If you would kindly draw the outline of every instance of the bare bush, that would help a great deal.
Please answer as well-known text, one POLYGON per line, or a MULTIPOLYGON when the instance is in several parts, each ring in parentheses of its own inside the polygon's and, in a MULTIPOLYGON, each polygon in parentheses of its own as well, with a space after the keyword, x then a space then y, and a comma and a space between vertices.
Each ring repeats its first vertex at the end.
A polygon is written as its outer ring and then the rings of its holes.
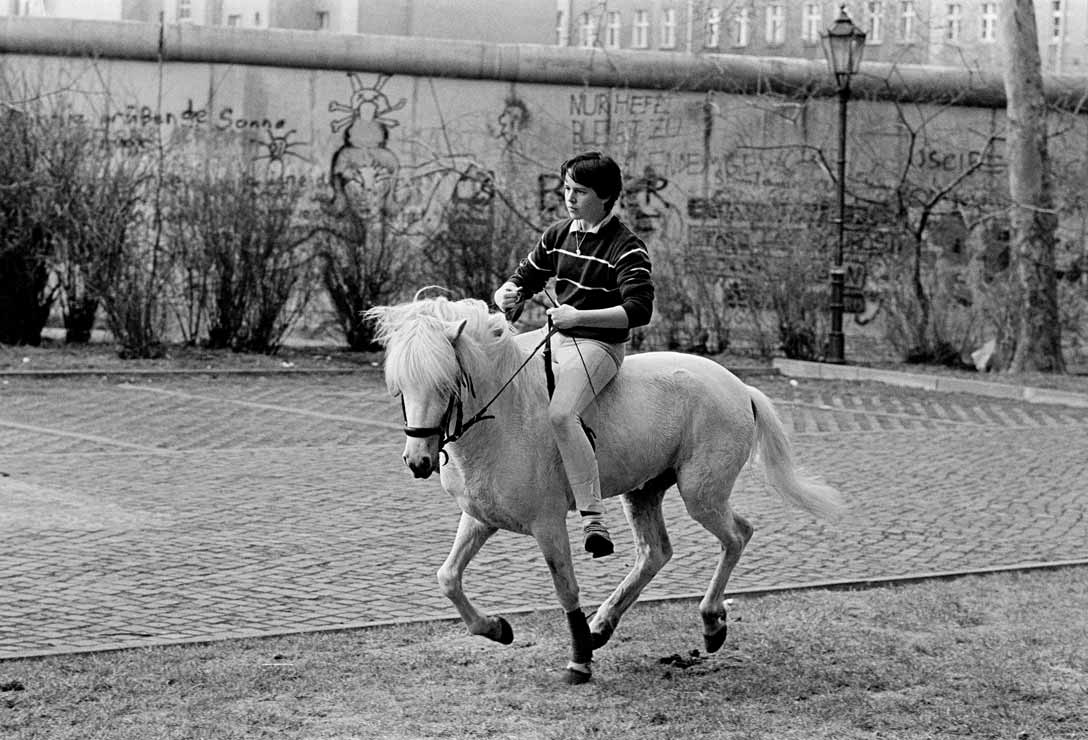
POLYGON ((109 328, 119 346, 119 354, 125 358, 156 358, 164 355, 168 324, 168 299, 172 257, 162 243, 154 212, 149 213, 146 206, 134 213, 135 218, 120 240, 104 244, 100 274, 103 282, 99 291, 109 328))
POLYGON ((357 351, 375 351, 378 347, 374 340, 374 327, 363 317, 366 310, 389 300, 401 291, 407 278, 407 264, 410 259, 407 239, 389 233, 380 218, 369 219, 348 211, 340 217, 327 216, 326 227, 315 235, 315 252, 319 258, 321 279, 335 311, 337 323, 351 349, 357 351))
POLYGON ((261 180, 253 176, 249 168, 227 159, 221 167, 205 162, 203 175, 192 180, 181 174, 171 179, 172 198, 169 208, 170 240, 181 260, 179 267, 182 314, 178 317, 187 341, 196 342, 204 320, 207 324, 207 345, 216 348, 275 353, 310 300, 312 281, 309 274, 314 260, 307 244, 313 227, 296 216, 305 192, 302 186, 285 179, 261 180))
POLYGON ((0 149, 0 343, 38 345, 57 292, 56 286, 51 282, 49 268, 52 246, 50 221, 56 211, 54 207, 55 186, 41 165, 42 151, 56 142, 63 144, 64 127, 50 117, 34 91, 25 83, 0 77, 0 138, 4 142, 0 149))
POLYGON ((487 300, 497 286, 505 280, 539 237, 541 229, 522 213, 511 206, 511 199, 497 190, 490 173, 473 164, 458 174, 449 202, 442 208, 441 225, 424 240, 420 262, 425 281, 449 289, 453 294, 487 300))
POLYGON ((74 127, 67 147, 57 151, 47 164, 57 185, 59 210, 52 231, 55 247, 54 268, 61 290, 61 307, 68 343, 89 342, 103 292, 109 291, 108 258, 125 240, 149 179, 150 167, 146 158, 114 151, 93 136, 85 127, 74 127))
POLYGON ((981 333, 1003 332, 995 321, 1000 314, 1002 297, 1008 298, 1000 280, 994 282, 994 275, 983 278, 956 256, 949 254, 938 246, 927 249, 923 243, 911 242, 911 248, 893 253, 881 260, 888 273, 882 297, 885 313, 886 338, 901 358, 908 362, 960 366, 970 351, 977 346, 981 333))
POLYGON ((750 343, 765 357, 781 351, 793 359, 816 359, 822 356, 827 332, 827 293, 821 278, 827 269, 826 218, 818 204, 799 202, 793 203, 721 202, 710 204, 716 220, 707 219, 698 232, 698 244, 689 244, 682 260, 663 263, 655 253, 655 268, 662 276, 656 281, 663 299, 659 303, 663 325, 661 331, 668 346, 699 351, 719 352, 736 343, 750 343))
POLYGON ((1081 364, 1088 358, 1088 283, 1083 275, 1077 275, 1069 279, 1059 282, 1059 305, 1062 324, 1062 335, 1069 348, 1070 356, 1070 364, 1081 364))

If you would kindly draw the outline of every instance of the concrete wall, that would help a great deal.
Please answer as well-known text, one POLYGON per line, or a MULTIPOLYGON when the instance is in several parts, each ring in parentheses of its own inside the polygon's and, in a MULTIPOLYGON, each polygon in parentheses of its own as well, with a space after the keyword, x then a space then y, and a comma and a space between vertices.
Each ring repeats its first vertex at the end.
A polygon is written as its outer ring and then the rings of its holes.
MULTIPOLYGON (((437 162, 470 161, 495 172, 500 184, 510 185, 507 160, 521 161, 515 176, 531 180, 546 173, 572 151, 591 148, 607 149, 623 163, 629 180, 665 178, 669 184, 654 188, 655 197, 669 193, 669 212, 686 213, 688 200, 746 189, 791 188, 808 181, 831 185, 824 167, 836 157, 835 99, 777 95, 754 96, 713 90, 678 90, 595 85, 550 84, 501 80, 442 78, 396 72, 402 60, 391 58, 388 67, 366 59, 367 69, 295 69, 256 65, 175 62, 159 65, 137 61, 7 54, 4 67, 33 70, 47 84, 64 85, 67 80, 80 80, 89 121, 119 142, 135 130, 133 126, 161 121, 168 140, 178 144, 210 135, 260 140, 269 151, 287 147, 270 162, 293 171, 325 172, 341 149, 383 149, 380 159, 397 159, 397 167, 417 174, 437 162), (163 97, 159 107, 160 75, 163 97)), ((1004 119, 990 108, 909 104, 902 106, 861 98, 850 105, 850 167, 859 187, 876 193, 896 178, 907 143, 904 126, 926 127, 917 176, 929 182, 956 175, 982 151, 988 137, 1002 128, 1004 119)), ((993 164, 967 182, 986 189, 1002 190, 1003 158, 999 144, 986 156, 993 164)), ((250 31, 246 39, 267 33, 270 57, 287 48, 277 42, 304 34, 250 31)), ((552 55, 570 51, 570 67, 576 67, 580 50, 548 50, 552 55)), ((743 86, 743 81, 721 75, 720 87, 743 86)), ((796 197, 826 196, 802 189, 796 197)), ((178 35, 199 30, 177 28, 178 35)))
MULTIPOLYGON (((298 63, 311 35, 267 31, 263 43, 284 54, 291 67, 231 63, 225 44, 222 62, 58 57, 46 41, 35 42, 45 53, 27 54, 28 42, 0 58, 5 73, 36 78, 44 89, 79 89, 80 121, 132 155, 155 150, 154 129, 158 125, 169 152, 190 152, 192 161, 227 147, 270 179, 288 175, 311 183, 316 197, 335 200, 360 214, 388 213, 402 233, 424 239, 452 209, 485 224, 500 202, 535 229, 562 215, 556 166, 575 151, 603 149, 621 161, 628 190, 623 214, 658 254, 684 252, 701 271, 731 285, 751 278, 753 250, 782 250, 798 244, 825 250, 832 234, 827 208, 835 201, 832 173, 837 153, 837 100, 807 94, 820 86, 796 76, 788 94, 774 91, 769 75, 747 79, 723 57, 714 81, 693 77, 706 67, 693 66, 670 81, 660 69, 657 85, 593 84, 571 84, 572 72, 587 58, 577 50, 547 49, 552 66, 528 66, 529 51, 513 66, 479 64, 499 71, 494 79, 418 74, 418 65, 442 66, 432 42, 415 41, 417 56, 375 53, 391 41, 374 37, 339 52, 345 66, 316 69, 298 63), (763 84, 766 94, 749 94, 745 87, 763 84)), ((848 282, 856 298, 874 291, 881 272, 874 266, 895 244, 894 211, 901 203, 908 210, 948 189, 938 213, 955 224, 933 223, 934 245, 960 252, 973 226, 1000 217, 1007 199, 1003 110, 994 106, 956 107, 940 102, 889 102, 874 92, 850 104, 847 183, 853 223, 847 248, 848 282)), ((1056 117, 1052 151, 1064 183, 1084 182, 1087 132, 1083 115, 1056 117)), ((175 49, 186 39, 204 39, 204 54, 213 58, 217 29, 171 29, 165 38, 175 49)), ((1062 217, 1070 224, 1065 238, 1082 240, 1083 216, 1069 197, 1062 217)), ((984 103, 1001 95, 975 78, 962 77, 984 103)), ((231 35, 230 53, 241 54, 256 35, 231 35)), ((953 86, 949 71, 933 70, 933 87, 953 86)), ((336 37, 317 34, 326 53, 336 37)), ((502 48, 478 47, 509 61, 502 48)), ((885 97, 901 96, 884 81, 885 97)))

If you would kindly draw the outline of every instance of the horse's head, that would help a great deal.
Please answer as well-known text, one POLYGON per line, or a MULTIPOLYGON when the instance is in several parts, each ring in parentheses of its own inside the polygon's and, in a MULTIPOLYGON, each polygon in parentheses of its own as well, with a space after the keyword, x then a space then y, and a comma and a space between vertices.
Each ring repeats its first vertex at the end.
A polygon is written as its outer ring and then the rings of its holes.
MULTIPOLYGON (((463 320, 458 323, 442 323, 439 335, 446 341, 437 345, 432 344, 428 353, 436 365, 444 365, 448 368, 451 362, 458 369, 453 375, 454 383, 448 382, 448 375, 444 373, 430 378, 419 378, 417 383, 400 384, 399 392, 401 397, 406 443, 402 458, 416 478, 426 478, 438 470, 441 451, 455 414, 459 417, 462 413, 461 406, 462 375, 456 353, 456 344, 467 323, 463 320)), ((390 377, 390 357, 401 361, 405 360, 407 347, 401 347, 401 355, 387 355, 387 381, 390 377)))
MULTIPOLYGON (((371 309, 367 316, 377 322, 377 338, 386 347, 385 376, 390 392, 401 397, 406 442, 402 458, 416 478, 427 478, 438 469, 443 446, 452 432, 450 424, 459 425, 462 414, 462 393, 472 385, 463 363, 462 354, 474 352, 474 344, 464 334, 474 315, 462 316, 464 306, 439 299, 371 309)), ((480 307, 470 306, 474 311, 482 311, 483 320, 488 321, 487 305, 477 301, 480 307)))

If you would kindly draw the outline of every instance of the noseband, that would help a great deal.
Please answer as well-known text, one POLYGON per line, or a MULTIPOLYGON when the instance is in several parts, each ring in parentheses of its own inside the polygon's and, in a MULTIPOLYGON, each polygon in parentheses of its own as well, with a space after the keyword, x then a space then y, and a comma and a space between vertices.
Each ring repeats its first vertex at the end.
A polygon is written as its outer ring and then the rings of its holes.
POLYGON ((467 426, 463 420, 463 407, 459 393, 454 393, 451 397, 439 425, 430 427, 417 427, 408 425, 403 397, 401 399, 402 414, 404 418, 404 434, 409 437, 418 438, 425 438, 437 435, 440 439, 439 451, 448 456, 444 449, 445 445, 459 438, 470 425, 481 419, 472 418, 467 426), (451 435, 448 431, 451 419, 455 419, 454 431, 451 435))

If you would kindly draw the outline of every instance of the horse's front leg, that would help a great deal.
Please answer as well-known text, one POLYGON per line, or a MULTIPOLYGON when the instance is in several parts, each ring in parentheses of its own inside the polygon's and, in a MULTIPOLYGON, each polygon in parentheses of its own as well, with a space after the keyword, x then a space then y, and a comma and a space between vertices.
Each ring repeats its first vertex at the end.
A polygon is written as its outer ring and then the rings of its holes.
POLYGON ((592 676, 591 664, 593 655, 592 639, 587 619, 580 606, 578 586, 573 566, 570 543, 564 520, 560 519, 534 528, 534 535, 551 573, 558 600, 567 617, 572 639, 572 653, 563 678, 570 684, 582 684, 588 682, 592 676))
POLYGON ((437 573, 437 577, 441 590, 454 604, 471 634, 484 636, 503 644, 510 644, 513 640, 513 631, 509 623, 503 618, 481 614, 466 597, 463 590, 463 574, 468 564, 497 529, 483 523, 467 514, 462 513, 453 545, 447 558, 437 573))

